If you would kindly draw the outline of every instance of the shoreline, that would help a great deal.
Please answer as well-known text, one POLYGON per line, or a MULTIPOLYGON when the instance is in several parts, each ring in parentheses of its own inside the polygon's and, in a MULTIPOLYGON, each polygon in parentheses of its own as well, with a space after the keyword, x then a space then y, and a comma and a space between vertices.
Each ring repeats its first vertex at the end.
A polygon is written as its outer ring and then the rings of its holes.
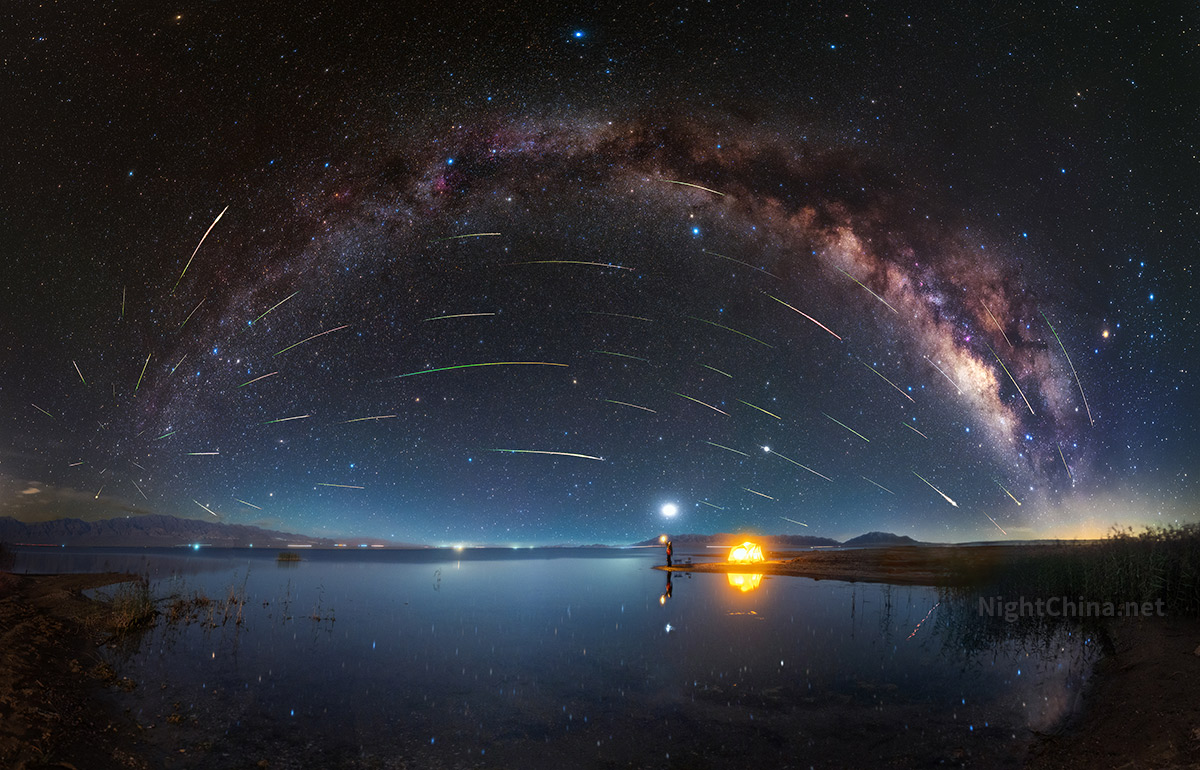
MULTIPOLYGON (((1107 618, 1099 628, 1106 654, 1097 662, 1078 711, 1050 734, 1038 734, 1022 765, 1033 770, 1091 770, 1096 767, 1165 768, 1200 767, 1200 629, 1200 618, 1185 616, 1107 618)), ((1030 556, 1071 557, 1071 545, 1048 544, 956 547, 891 546, 840 551, 832 550, 813 551, 785 560, 770 560, 754 564, 734 564, 723 561, 653 567, 670 573, 691 572, 718 574, 738 573, 957 589, 983 586, 1013 560, 1030 556)))
POLYGON ((658 565, 654 569, 670 572, 731 573, 748 573, 850 582, 859 582, 941 587, 962 586, 984 580, 1012 558, 1029 554, 1048 555, 1058 549, 1067 550, 1072 546, 1050 545, 946 546, 917 546, 907 545, 838 550, 830 549, 805 552, 789 559, 774 559, 751 564, 737 564, 721 561, 686 564, 658 565))
MULTIPOLYGON (((0 766, 17 770, 68 767, 149 769, 139 727, 128 714, 119 713, 103 695, 117 687, 130 690, 135 683, 118 678, 96 649, 112 638, 111 609, 104 601, 86 598, 82 591, 134 580, 137 576, 115 573, 24 576, 0 573, 0 766)), ((1050 734, 1036 734, 1020 765, 1037 770, 1060 768, 1087 770, 1097 766, 1170 768, 1200 766, 1200 618, 1173 616, 1109 619, 1098 629, 1106 649, 1087 684, 1079 710, 1050 734)), ((717 562, 652 567, 664 572, 753 573, 832 580, 953 588, 992 573, 1008 556, 1037 546, 972 547, 967 555, 950 548, 926 549, 908 547, 811 552, 795 558, 746 565, 717 562)))
POLYGON ((96 650, 112 633, 106 626, 109 613, 106 603, 85 597, 82 591, 135 580, 136 576, 122 573, 70 574, 27 576, 0 572, 0 766, 17 770, 49 767, 126 768, 143 770, 149 766, 131 751, 135 726, 103 705, 97 695, 111 686, 132 687, 130 680, 120 680, 96 650))

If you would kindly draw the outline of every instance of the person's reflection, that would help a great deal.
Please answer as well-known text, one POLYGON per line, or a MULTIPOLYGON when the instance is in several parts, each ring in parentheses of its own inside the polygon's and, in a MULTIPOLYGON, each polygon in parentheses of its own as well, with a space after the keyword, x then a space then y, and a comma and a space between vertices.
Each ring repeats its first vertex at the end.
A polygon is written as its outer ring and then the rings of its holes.
POLYGON ((673 586, 672 583, 673 572, 667 572, 666 584, 665 587, 664 592, 660 597, 660 605, 665 605, 667 599, 671 598, 673 586))

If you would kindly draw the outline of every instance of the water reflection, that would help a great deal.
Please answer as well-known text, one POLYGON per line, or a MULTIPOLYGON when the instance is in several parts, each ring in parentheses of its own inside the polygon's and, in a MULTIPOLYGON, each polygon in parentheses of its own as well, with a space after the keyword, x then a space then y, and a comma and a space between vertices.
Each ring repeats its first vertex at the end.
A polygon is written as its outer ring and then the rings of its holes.
POLYGON ((747 592, 752 591, 758 588, 762 582, 764 575, 760 574, 727 573, 727 576, 729 585, 738 589, 742 592, 747 592))
POLYGON ((133 693, 112 696, 138 720, 164 767, 287 766, 437 766, 442 767, 691 766, 744 768, 747 764, 843 767, 938 765, 998 766, 1020 755, 1036 730, 1049 729, 1071 711, 1097 646, 1069 629, 1027 638, 1017 623, 980 629, 964 602, 930 589, 743 575, 697 574, 675 595, 675 575, 652 569, 662 554, 554 551, 545 556, 457 553, 307 555, 291 570, 276 570, 265 555, 211 554, 219 569, 171 560, 165 569, 146 553, 156 594, 227 596, 231 585, 244 597, 242 623, 161 624, 146 634, 137 649, 109 652, 119 673, 142 683, 133 693), (223 764, 214 747, 234 758, 223 764))

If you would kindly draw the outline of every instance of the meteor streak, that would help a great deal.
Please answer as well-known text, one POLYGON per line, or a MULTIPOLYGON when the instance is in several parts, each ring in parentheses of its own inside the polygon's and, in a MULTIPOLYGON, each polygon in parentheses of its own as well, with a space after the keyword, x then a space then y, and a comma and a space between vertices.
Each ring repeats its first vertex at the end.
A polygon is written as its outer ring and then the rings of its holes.
POLYGON ((665 179, 663 181, 673 184, 697 189, 723 197, 726 194, 712 189, 688 182, 665 179))
POLYGON ((963 393, 962 389, 940 367, 927 356, 923 357, 948 380, 956 389, 961 396, 963 393))
POLYGON ((809 525, 803 522, 798 521, 784 516, 780 516, 780 518, 786 521, 802 526, 809 527, 809 525))
POLYGON ((206 300, 205 296, 195 307, 188 315, 180 325, 177 330, 177 331, 182 329, 194 314, 204 302, 206 300))
POLYGON ((418 371, 397 375, 385 379, 395 379, 426 374, 453 370, 492 366, 510 366, 527 365, 548 366, 567 367, 568 364, 548 362, 532 361, 507 361, 503 362, 492 362, 467 364, 436 368, 418 371))
POLYGON ((238 502, 255 509, 260 510, 264 510, 258 506, 243 500, 237 498, 233 498, 238 502))
POLYGON ((776 501, 778 499, 765 494, 749 488, 741 487, 743 490, 759 496, 771 500, 776 501))
POLYGON ((119 318, 123 319, 125 311, 126 287, 123 287, 122 291, 122 295, 121 312, 119 318))
POLYGON ((983 512, 986 517, 1005 535, 1009 534, 993 519, 990 515, 985 512, 983 512))
POLYGON ((368 417, 356 418, 344 421, 339 424, 345 424, 358 422, 371 420, 376 421, 383 419, 394 418, 398 416, 394 414, 389 415, 369 416, 368 417))
POLYGON ((1018 392, 1024 400, 1032 415, 1036 416, 1031 404, 1030 404, 1014 378, 1007 368, 992 349, 988 346, 987 346, 990 352, 991 352, 1016 388, 1018 392))
POLYGON ((171 370, 170 374, 173 374, 176 369, 181 365, 183 360, 186 358, 186 353, 180 360, 171 370))
POLYGON ((888 493, 895 495, 893 491, 864 476, 860 476, 860 477, 877 487, 888 493))
POLYGON ((213 451, 211 452, 190 452, 186 454, 189 456, 218 456, 220 451, 213 451))
POLYGON ((653 322, 655 320, 644 317, 625 314, 600 311, 583 311, 588 314, 601 315, 624 318, 649 322, 653 322))
POLYGON ((875 373, 886 382, 899 392, 911 402, 915 403, 915 400, 902 389, 889 379, 879 372, 873 367, 860 360, 862 364, 875 373))
POLYGON ((649 363, 649 359, 632 355, 617 352, 595 349, 590 352, 636 360, 649 363))
POLYGON ((104 485, 102 485, 97 492, 94 497, 94 499, 98 499, 104 487, 104 485))
POLYGON ((739 264, 764 273, 778 280, 782 280, 780 277, 769 272, 762 268, 734 258, 711 251, 705 249, 701 252, 707 254, 739 264))
POLYGON ((929 439, 929 437, 905 421, 901 423, 903 425, 924 438, 929 439))
POLYGON ((700 499, 700 503, 719 510, 725 510, 725 508, 700 499))
POLYGON ((737 334, 773 350, 774 346, 745 333, 717 323, 693 316, 684 316, 687 318, 697 321, 737 334))
POLYGON ((781 420, 782 418, 762 408, 750 403, 740 399, 736 399, 741 403, 745 405, 755 409, 761 412, 778 420, 781 420))
POLYGON ((76 362, 73 359, 72 363, 81 379, 81 380, 85 386, 87 385, 86 380, 83 376, 76 362))
POLYGON ((676 392, 673 394, 694 402, 726 416, 730 416, 728 413, 718 408, 707 403, 686 395, 676 392))
POLYGON ((316 334, 287 347, 274 354, 273 358, 289 350, 307 342, 330 333, 338 331, 342 329, 348 328, 349 325, 347 324, 316 334))
POLYGON ((175 434, 178 430, 173 430, 168 432, 161 435, 153 440, 160 440, 175 434))
POLYGON ((569 264, 594 266, 631 271, 634 271, 634 268, 617 264, 592 261, 570 260, 533 260, 510 263, 510 266, 542 264, 569 264))
POLYGON ((75 467, 84 464, 84 461, 77 461, 79 462, 70 463, 68 467, 75 467))
POLYGON ((256 323, 268 314, 298 294, 298 291, 293 293, 276 304, 263 313, 252 321, 251 324, 256 323))
POLYGON ((306 419, 312 415, 307 414, 303 415, 285 418, 281 418, 269 421, 260 424, 264 425, 278 423, 295 420, 306 419))
POLYGON ((186 273, 196 254, 209 234, 230 206, 226 206, 217 216, 201 238, 192 254, 172 289, 171 292, 172 295, 186 273))
POLYGON ((148 498, 137 482, 130 479, 131 482, 144 499, 148 500, 148 498))
POLYGON ((140 384, 143 378, 150 359, 153 353, 148 354, 147 358, 144 364, 143 369, 138 379, 135 389, 134 393, 136 393, 140 387, 140 384))
POLYGON ((744 452, 713 442, 709 441, 705 441, 705 443, 715 447, 720 448, 725 450, 748 458, 750 455, 744 452))
POLYGON ((431 321, 463 318, 493 316, 498 314, 494 312, 481 312, 479 313, 468 313, 445 315, 426 318, 421 320, 426 322, 431 321))
POLYGON ((219 515, 214 512, 209 508, 193 498, 193 502, 209 513, 215 517, 220 518, 219 515))
POLYGON ((495 232, 482 232, 478 233, 472 233, 447 237, 433 241, 433 243, 440 243, 450 241, 482 237, 490 237, 501 236, 503 233, 495 232))
POLYGON ((55 419, 53 415, 44 409, 37 405, 31 402, 31 405, 36 409, 46 415, 52 419, 55 419))
POLYGON ((827 413, 822 412, 822 414, 832 421, 865 441, 869 443, 870 440, 861 434, 827 414, 827 413))
POLYGON ((1071 361, 1064 345, 1061 339, 1045 314, 1039 311, 1054 335, 1064 353, 1072 370, 1085 405, 1085 409, 1089 417, 1089 421, 1094 427, 1094 422, 1080 381, 1076 370, 1071 361))
POLYGON ((711 370, 728 378, 732 379, 732 375, 728 373, 716 368, 706 364, 701 364, 703 367, 711 370))
POLYGON ((366 489, 362 486, 351 485, 347 485, 330 483, 324 483, 318 482, 317 485, 322 486, 338 488, 357 489, 366 489))
POLYGON ((583 454, 556 451, 536 450, 511 449, 488 449, 484 451, 504 453, 531 454, 550 455, 580 458, 601 461, 605 458, 583 454))
POLYGON ((608 399, 604 399, 605 402, 629 407, 653 413, 657 413, 657 411, 646 407, 626 402, 608 399))
POLYGON ((778 298, 764 292, 764 294, 777 302, 794 311, 826 331, 839 340, 843 339, 831 330, 807 314, 784 301, 778 298))
POLYGON ((849 278, 881 302, 896 314, 899 314, 898 311, 879 295, 877 294, 864 284, 844 270, 834 267, 844 275, 849 278))
POLYGON ((1019 507, 1023 504, 1013 496, 1011 492, 1004 487, 999 481, 994 479, 994 480, 998 485, 1019 507))
POLYGON ((956 502, 928 481, 914 471, 912 473, 925 483, 942 497, 950 504, 955 507, 959 507, 958 503, 956 502))
POLYGON ((1001 324, 996 319, 986 304, 981 302, 989 317, 996 325, 1001 332, 1002 335, 1012 349, 1013 345, 1007 336, 1001 324))
POLYGON ((763 448, 765 452, 775 455, 813 474, 831 482, 834 481, 829 477, 824 475, 796 461, 777 452, 769 447, 764 446, 763 448))
POLYGON ((241 388, 258 381, 275 375, 279 373, 278 371, 268 373, 241 384, 236 388, 241 388))
POLYGON ((1070 469, 1068 464, 1062 451, 1061 445, 1056 442, 1057 447, 1065 469, 1066 469, 1069 477, 1073 480, 1073 474, 1070 469))

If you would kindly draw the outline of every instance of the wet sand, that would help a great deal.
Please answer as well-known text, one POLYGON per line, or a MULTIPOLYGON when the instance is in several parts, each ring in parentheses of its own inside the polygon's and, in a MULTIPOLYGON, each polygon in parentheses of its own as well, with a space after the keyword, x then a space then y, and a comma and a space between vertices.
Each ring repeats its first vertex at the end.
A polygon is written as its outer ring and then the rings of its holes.
POLYGON ((105 688, 133 684, 119 679, 96 651, 110 634, 106 627, 107 606, 84 596, 81 591, 127 581, 134 576, 114 573, 35 576, 21 576, 0 572, 0 767, 16 770, 41 770, 45 768, 144 768, 149 767, 131 752, 133 723, 109 712, 96 698, 105 688))

